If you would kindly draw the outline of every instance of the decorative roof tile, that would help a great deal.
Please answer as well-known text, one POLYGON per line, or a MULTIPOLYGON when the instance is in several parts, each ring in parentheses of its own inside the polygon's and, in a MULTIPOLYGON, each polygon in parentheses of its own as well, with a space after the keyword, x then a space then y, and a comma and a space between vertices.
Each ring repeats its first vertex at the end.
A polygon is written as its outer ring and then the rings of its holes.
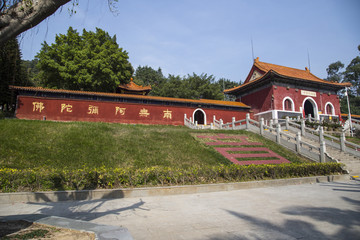
POLYGON ((305 68, 305 70, 282 66, 274 64, 262 62, 259 61, 259 57, 254 60, 253 68, 257 69, 263 73, 261 76, 248 82, 249 75, 244 84, 230 89, 227 89, 223 92, 230 93, 237 90, 260 81, 266 77, 271 73, 273 73, 276 75, 284 77, 307 81, 317 83, 336 86, 342 88, 340 87, 344 87, 351 86, 351 83, 340 83, 327 81, 320 78, 312 74, 308 68, 305 68))
POLYGON ((151 90, 151 86, 150 85, 148 86, 137 85, 137 84, 133 82, 133 78, 131 78, 130 81, 130 83, 126 84, 120 84, 118 87, 118 88, 127 90, 128 91, 149 91, 151 90))

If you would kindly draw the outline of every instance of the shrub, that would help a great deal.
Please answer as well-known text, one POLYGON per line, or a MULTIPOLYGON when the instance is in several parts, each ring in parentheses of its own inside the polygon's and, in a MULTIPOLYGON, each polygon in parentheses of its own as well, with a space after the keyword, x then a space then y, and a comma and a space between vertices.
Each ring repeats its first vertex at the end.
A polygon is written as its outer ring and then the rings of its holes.
POLYGON ((103 188, 120 188, 146 186, 155 186, 187 184, 200 184, 220 182, 234 182, 295 177, 302 177, 319 175, 340 174, 342 173, 341 165, 337 163, 304 163, 302 164, 257 165, 240 166, 242 165, 224 165, 208 167, 193 167, 188 169, 184 169, 167 167, 153 167, 141 169, 127 168, 107 168, 103 167, 94 169, 84 168, 76 170, 32 169, 22 169, 0 168, 0 192, 29 191, 64 190, 77 190, 103 188))
POLYGON ((355 129, 354 136, 358 138, 360 138, 360 130, 359 129, 355 129))

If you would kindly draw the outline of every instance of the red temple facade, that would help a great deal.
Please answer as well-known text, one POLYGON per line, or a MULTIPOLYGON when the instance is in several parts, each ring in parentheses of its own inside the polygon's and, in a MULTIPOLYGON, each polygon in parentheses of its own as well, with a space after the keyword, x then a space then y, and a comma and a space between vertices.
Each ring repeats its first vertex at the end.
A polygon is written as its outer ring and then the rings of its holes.
POLYGON ((108 93, 50 89, 35 87, 25 87, 11 86, 10 88, 17 92, 17 98, 16 117, 22 119, 28 119, 66 121, 97 121, 136 124, 153 124, 184 125, 184 114, 195 123, 209 125, 213 120, 214 115, 218 119, 223 119, 224 122, 230 122, 234 116, 237 119, 244 119, 250 111, 250 107, 242 103, 238 102, 211 100, 202 99, 198 100, 149 96, 130 94, 108 93))
POLYGON ((242 85, 223 91, 227 94, 234 95, 238 101, 250 106, 256 119, 263 118, 267 120, 272 119, 281 119, 287 116, 291 117, 295 117, 299 116, 304 117, 310 115, 316 119, 341 119, 339 99, 337 92, 341 89, 351 85, 348 83, 342 83, 330 82, 319 78, 314 75, 306 68, 303 70, 262 62, 257 57, 246 79, 242 85))

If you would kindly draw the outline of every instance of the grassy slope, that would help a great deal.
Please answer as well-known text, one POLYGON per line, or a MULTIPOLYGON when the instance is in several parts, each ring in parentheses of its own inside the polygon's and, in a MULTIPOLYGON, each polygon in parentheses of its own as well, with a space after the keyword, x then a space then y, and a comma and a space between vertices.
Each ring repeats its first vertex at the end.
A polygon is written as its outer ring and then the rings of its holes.
MULTIPOLYGON (((211 148, 194 139, 194 134, 205 132, 193 131, 185 127, 164 126, 126 125, 103 123, 77 122, 53 122, 43 121, 11 120, 0 120, 0 167, 18 168, 47 167, 61 169, 66 167, 72 169, 80 168, 84 165, 91 167, 130 167, 141 168, 155 166, 169 166, 185 168, 192 166, 200 166, 224 164, 231 164, 228 160, 211 148)), ((255 141, 262 141, 267 147, 295 163, 304 160, 296 155, 255 134, 241 131, 221 131, 228 134, 245 134, 255 141)), ((209 134, 215 131, 208 131, 209 134)))

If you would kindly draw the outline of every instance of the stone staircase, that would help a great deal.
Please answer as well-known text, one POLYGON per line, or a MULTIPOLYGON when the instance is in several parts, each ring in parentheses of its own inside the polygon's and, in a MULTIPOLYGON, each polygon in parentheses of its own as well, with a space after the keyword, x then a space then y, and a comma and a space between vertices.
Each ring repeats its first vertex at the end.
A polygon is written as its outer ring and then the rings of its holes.
MULTIPOLYGON (((346 166, 344 168, 349 171, 350 175, 360 175, 360 158, 350 154, 343 152, 336 148, 326 145, 326 152, 332 159, 336 160, 340 163, 342 163, 346 166)), ((303 136, 301 137, 302 141, 303 141, 317 147, 321 146, 319 142, 309 138, 303 136)), ((285 133, 293 136, 297 135, 295 133, 288 131, 285 132, 285 133)))

